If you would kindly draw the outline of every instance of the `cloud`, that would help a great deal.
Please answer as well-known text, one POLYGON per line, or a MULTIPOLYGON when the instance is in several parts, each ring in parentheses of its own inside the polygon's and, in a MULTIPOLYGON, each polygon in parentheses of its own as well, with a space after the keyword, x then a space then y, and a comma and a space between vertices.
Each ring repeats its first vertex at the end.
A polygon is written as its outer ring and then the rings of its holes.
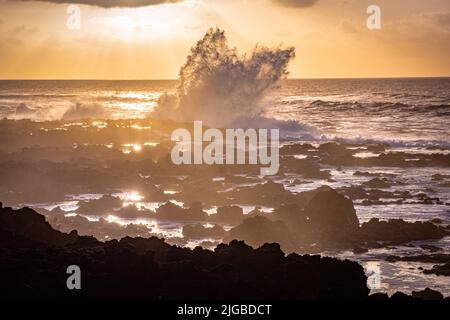
POLYGON ((319 1, 317 0, 272 0, 272 2, 274 2, 282 6, 288 7, 301 8, 310 7, 314 5, 319 1))
POLYGON ((444 11, 442 12, 438 12, 425 14, 425 17, 429 19, 434 23, 439 26, 442 26, 446 27, 450 25, 450 11, 444 11))
POLYGON ((181 2, 185 0, 14 0, 17 1, 34 1, 47 2, 61 4, 76 4, 94 6, 104 8, 114 8, 118 7, 129 8, 143 7, 168 3, 172 3, 181 2))

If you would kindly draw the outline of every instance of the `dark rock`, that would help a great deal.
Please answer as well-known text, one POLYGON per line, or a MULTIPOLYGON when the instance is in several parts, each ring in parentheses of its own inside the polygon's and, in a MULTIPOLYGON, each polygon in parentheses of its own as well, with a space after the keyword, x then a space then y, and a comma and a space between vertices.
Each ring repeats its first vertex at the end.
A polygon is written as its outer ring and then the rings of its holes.
POLYGON ((265 243, 272 242, 279 243, 290 248, 294 247, 294 243, 293 237, 290 231, 282 221, 272 221, 267 218, 260 216, 251 218, 245 219, 242 224, 230 230, 227 239, 232 239, 243 240, 248 244, 254 247, 259 247, 265 243))
POLYGON ((200 224, 195 224, 197 225, 185 225, 182 230, 183 236, 189 239, 215 238, 222 238, 226 233, 224 229, 218 225, 214 225, 213 227, 204 227, 204 226, 200 224))
POLYGON ((169 245, 160 239, 130 238, 101 242, 92 237, 80 237, 74 232, 66 234, 53 230, 41 215, 28 208, 15 211, 8 208, 2 208, 0 214, 0 270, 4 277, 2 281, 2 292, 10 298, 72 299, 180 299, 366 299, 369 292, 366 283, 367 279, 361 266, 355 262, 324 257, 292 254, 285 256, 278 244, 265 244, 256 249, 238 241, 218 245, 214 252, 197 247, 193 250, 169 245), (83 290, 66 290, 66 267, 74 264, 82 266, 83 290))
POLYGON ((115 209, 122 207, 123 202, 120 198, 109 195, 104 195, 100 198, 87 201, 80 202, 77 212, 87 215, 101 215, 110 214, 115 209))
POLYGON ((332 227, 337 229, 346 230, 355 230, 359 227, 359 223, 352 201, 339 194, 334 190, 330 190, 317 193, 317 194, 307 205, 304 210, 305 214, 308 218, 310 225, 316 228, 332 227))
POLYGON ((435 252, 440 251, 443 249, 441 248, 436 246, 430 245, 420 245, 420 249, 421 248, 428 251, 435 252))
POLYGON ((65 234, 53 229, 45 219, 45 217, 37 213, 31 209, 26 207, 18 210, 14 210, 10 208, 2 208, 0 212, 0 236, 2 240, 1 242, 3 246, 14 247, 19 244, 31 247, 54 246, 63 246, 75 242, 78 238, 78 234, 65 234))
POLYGON ((156 210, 155 218, 167 220, 183 221, 203 221, 207 220, 208 214, 202 210, 200 203, 194 203, 189 209, 185 209, 169 201, 164 204, 157 209, 156 210))
POLYGON ((378 301, 383 300, 388 300, 389 298, 389 296, 385 293, 376 293, 371 295, 367 298, 370 300, 378 301))
POLYGON ((395 300, 408 301, 414 300, 416 299, 411 296, 409 296, 401 292, 395 292, 390 298, 391 300, 395 300))
POLYGON ((433 263, 445 263, 449 262, 450 264, 450 255, 448 254, 444 254, 440 253, 442 254, 425 254, 408 256, 389 256, 385 259, 390 262, 403 261, 412 261, 416 262, 433 263))
POLYGON ((153 213, 151 210, 143 209, 139 209, 134 205, 130 205, 123 207, 119 210, 113 212, 112 214, 119 217, 128 219, 149 218, 150 218, 153 213))
POLYGON ((375 178, 363 184, 364 187, 372 188, 376 189, 377 188, 382 189, 389 188, 391 185, 387 179, 383 178, 375 178))
POLYGON ((430 289, 431 288, 427 288, 422 291, 413 291, 412 293, 412 297, 414 298, 418 298, 424 300, 442 300, 445 298, 444 297, 440 292, 430 289))
POLYGON ((368 251, 368 249, 363 247, 357 246, 355 246, 352 251, 353 251, 354 254, 360 254, 367 253, 368 251))
POLYGON ((377 153, 385 152, 385 146, 380 144, 376 144, 378 145, 369 145, 366 147, 366 151, 370 152, 377 153))
POLYGON ((411 223, 398 219, 386 221, 381 221, 376 218, 372 218, 370 221, 362 224, 360 230, 361 237, 366 241, 389 241, 399 243, 403 243, 418 240, 440 239, 449 233, 442 228, 437 226, 430 222, 417 222, 411 223))
POLYGON ((432 269, 422 271, 426 274, 435 274, 441 276, 450 276, 450 262, 448 262, 442 265, 435 265, 432 269))
POLYGON ((209 220, 215 222, 228 223, 226 224, 236 225, 242 221, 245 217, 245 216, 241 207, 237 206, 223 206, 225 207, 220 207, 217 209, 217 213, 209 216, 209 220))

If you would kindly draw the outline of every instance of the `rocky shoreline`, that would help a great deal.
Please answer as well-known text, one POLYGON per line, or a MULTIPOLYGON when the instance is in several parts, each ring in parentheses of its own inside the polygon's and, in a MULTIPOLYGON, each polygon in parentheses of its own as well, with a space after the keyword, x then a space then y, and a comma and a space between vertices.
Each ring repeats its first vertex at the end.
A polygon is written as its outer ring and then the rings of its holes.
MULTIPOLYGON (((16 210, 2 206, 0 210, 0 273, 2 277, 1 285, 3 298, 68 299, 104 299, 108 298, 131 299, 298 299, 306 300, 325 299, 388 299, 387 295, 380 294, 370 295, 363 268, 357 262, 313 255, 284 254, 277 243, 265 244, 255 249, 235 239, 227 244, 220 244, 212 251, 198 247, 193 250, 167 244, 164 240, 153 237, 147 239, 126 237, 120 240, 101 242, 92 237, 79 236, 75 230, 68 234, 54 230, 42 215, 29 208, 16 210), (66 288, 66 268, 70 265, 79 265, 83 273, 83 289, 71 291, 66 288)), ((401 293, 394 294, 390 299, 443 299, 442 295, 429 289, 408 296, 401 293)))
MULTIPOLYGON (((176 253, 177 259, 191 260, 190 272, 206 272, 208 277, 245 282, 244 286, 259 286, 254 279, 249 285, 245 280, 248 275, 234 271, 218 277, 214 268, 223 264, 238 268, 233 262, 217 258, 219 248, 252 255, 263 250, 284 257, 270 273, 279 272, 284 276, 288 265, 300 263, 294 257, 320 254, 351 259, 360 269, 368 263, 396 263, 396 268, 412 268, 415 273, 414 285, 407 286, 406 293, 419 292, 428 287, 450 294, 446 289, 448 270, 448 237, 450 232, 448 214, 449 150, 441 148, 412 148, 407 153, 387 145, 368 143, 283 141, 280 147, 280 170, 276 176, 261 177, 257 166, 243 166, 174 165, 170 159, 170 133, 176 128, 192 129, 190 124, 148 119, 94 121, 90 120, 44 122, 0 120, 0 198, 5 205, 19 210, 3 208, 4 218, 12 223, 10 229, 2 227, 2 249, 6 271, 17 276, 14 281, 27 287, 29 279, 20 279, 14 268, 16 261, 30 278, 33 270, 22 267, 35 255, 39 261, 51 261, 41 267, 42 279, 47 278, 46 267, 63 280, 65 273, 51 267, 69 263, 72 256, 79 257, 90 266, 109 257, 109 247, 130 250, 130 260, 141 261, 143 255, 135 252, 135 243, 160 243, 156 246, 147 244, 151 253, 161 246, 176 253), (205 266, 196 258, 217 263, 205 266), (40 243, 40 238, 55 238, 49 242, 40 243), (46 225, 40 232, 35 226, 46 225), (9 221, 12 216, 24 218, 9 221)), ((382 281, 392 281, 393 287, 386 291, 390 294, 404 290, 403 284, 412 283, 410 278, 392 280, 392 265, 384 265, 382 281)), ((314 293, 312 283, 305 286, 304 298, 326 296, 326 292, 314 293)), ((111 266, 105 265, 92 278, 109 278, 111 266)), ((339 266, 342 261, 315 258, 313 265, 331 261, 339 266)), ((264 282, 258 290, 267 294, 265 287, 275 290, 275 284, 264 282)), ((385 294, 377 293, 370 296, 366 293, 358 298, 387 298, 385 294)), ((151 260, 158 265, 159 270, 165 270, 167 261, 151 260)), ((137 267, 139 276, 151 277, 137 267)), ((367 288, 365 276, 357 281, 367 288)), ((349 280, 352 272, 343 271, 349 280)), ((382 292, 387 287, 382 286, 376 292, 382 292)), ((164 296, 161 290, 156 295, 164 296)), ((340 290, 348 289, 344 284, 340 290)))

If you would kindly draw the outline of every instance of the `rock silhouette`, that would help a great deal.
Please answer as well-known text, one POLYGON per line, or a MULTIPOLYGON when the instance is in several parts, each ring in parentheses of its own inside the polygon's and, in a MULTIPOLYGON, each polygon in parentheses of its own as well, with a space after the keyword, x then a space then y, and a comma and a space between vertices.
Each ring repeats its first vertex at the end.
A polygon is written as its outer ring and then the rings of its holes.
POLYGON ((0 233, 1 237, 0 272, 5 276, 1 283, 2 295, 6 298, 96 298, 185 299, 189 298, 218 299, 222 298, 239 299, 366 299, 369 291, 366 285, 366 278, 362 267, 354 262, 325 257, 293 254, 285 255, 278 244, 267 244, 255 249, 239 241, 232 241, 228 244, 220 244, 213 252, 199 247, 193 250, 169 245, 161 239, 127 238, 105 242, 101 242, 92 237, 78 236, 76 232, 65 234, 52 229, 42 216, 28 208, 17 210, 2 208, 0 212, 0 233), (70 291, 65 287, 66 267, 74 264, 80 266, 83 273, 83 291, 70 291))

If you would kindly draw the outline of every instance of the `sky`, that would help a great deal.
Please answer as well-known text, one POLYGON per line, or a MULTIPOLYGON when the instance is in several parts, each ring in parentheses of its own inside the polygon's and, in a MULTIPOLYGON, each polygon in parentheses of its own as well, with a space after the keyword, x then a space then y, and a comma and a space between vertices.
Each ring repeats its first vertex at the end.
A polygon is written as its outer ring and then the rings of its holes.
POLYGON ((225 30, 231 46, 235 46, 240 54, 248 53, 257 44, 273 47, 280 46, 295 46, 296 58, 289 66, 290 78, 416 77, 450 76, 450 0, 196 0, 0 0, 0 79, 176 79, 180 67, 184 62, 191 46, 211 27, 218 27, 225 30), (367 26, 367 8, 371 5, 377 5, 381 11, 381 30, 370 30, 367 26), (80 28, 68 28, 67 21, 74 16, 67 11, 75 5, 80 11, 80 28))

